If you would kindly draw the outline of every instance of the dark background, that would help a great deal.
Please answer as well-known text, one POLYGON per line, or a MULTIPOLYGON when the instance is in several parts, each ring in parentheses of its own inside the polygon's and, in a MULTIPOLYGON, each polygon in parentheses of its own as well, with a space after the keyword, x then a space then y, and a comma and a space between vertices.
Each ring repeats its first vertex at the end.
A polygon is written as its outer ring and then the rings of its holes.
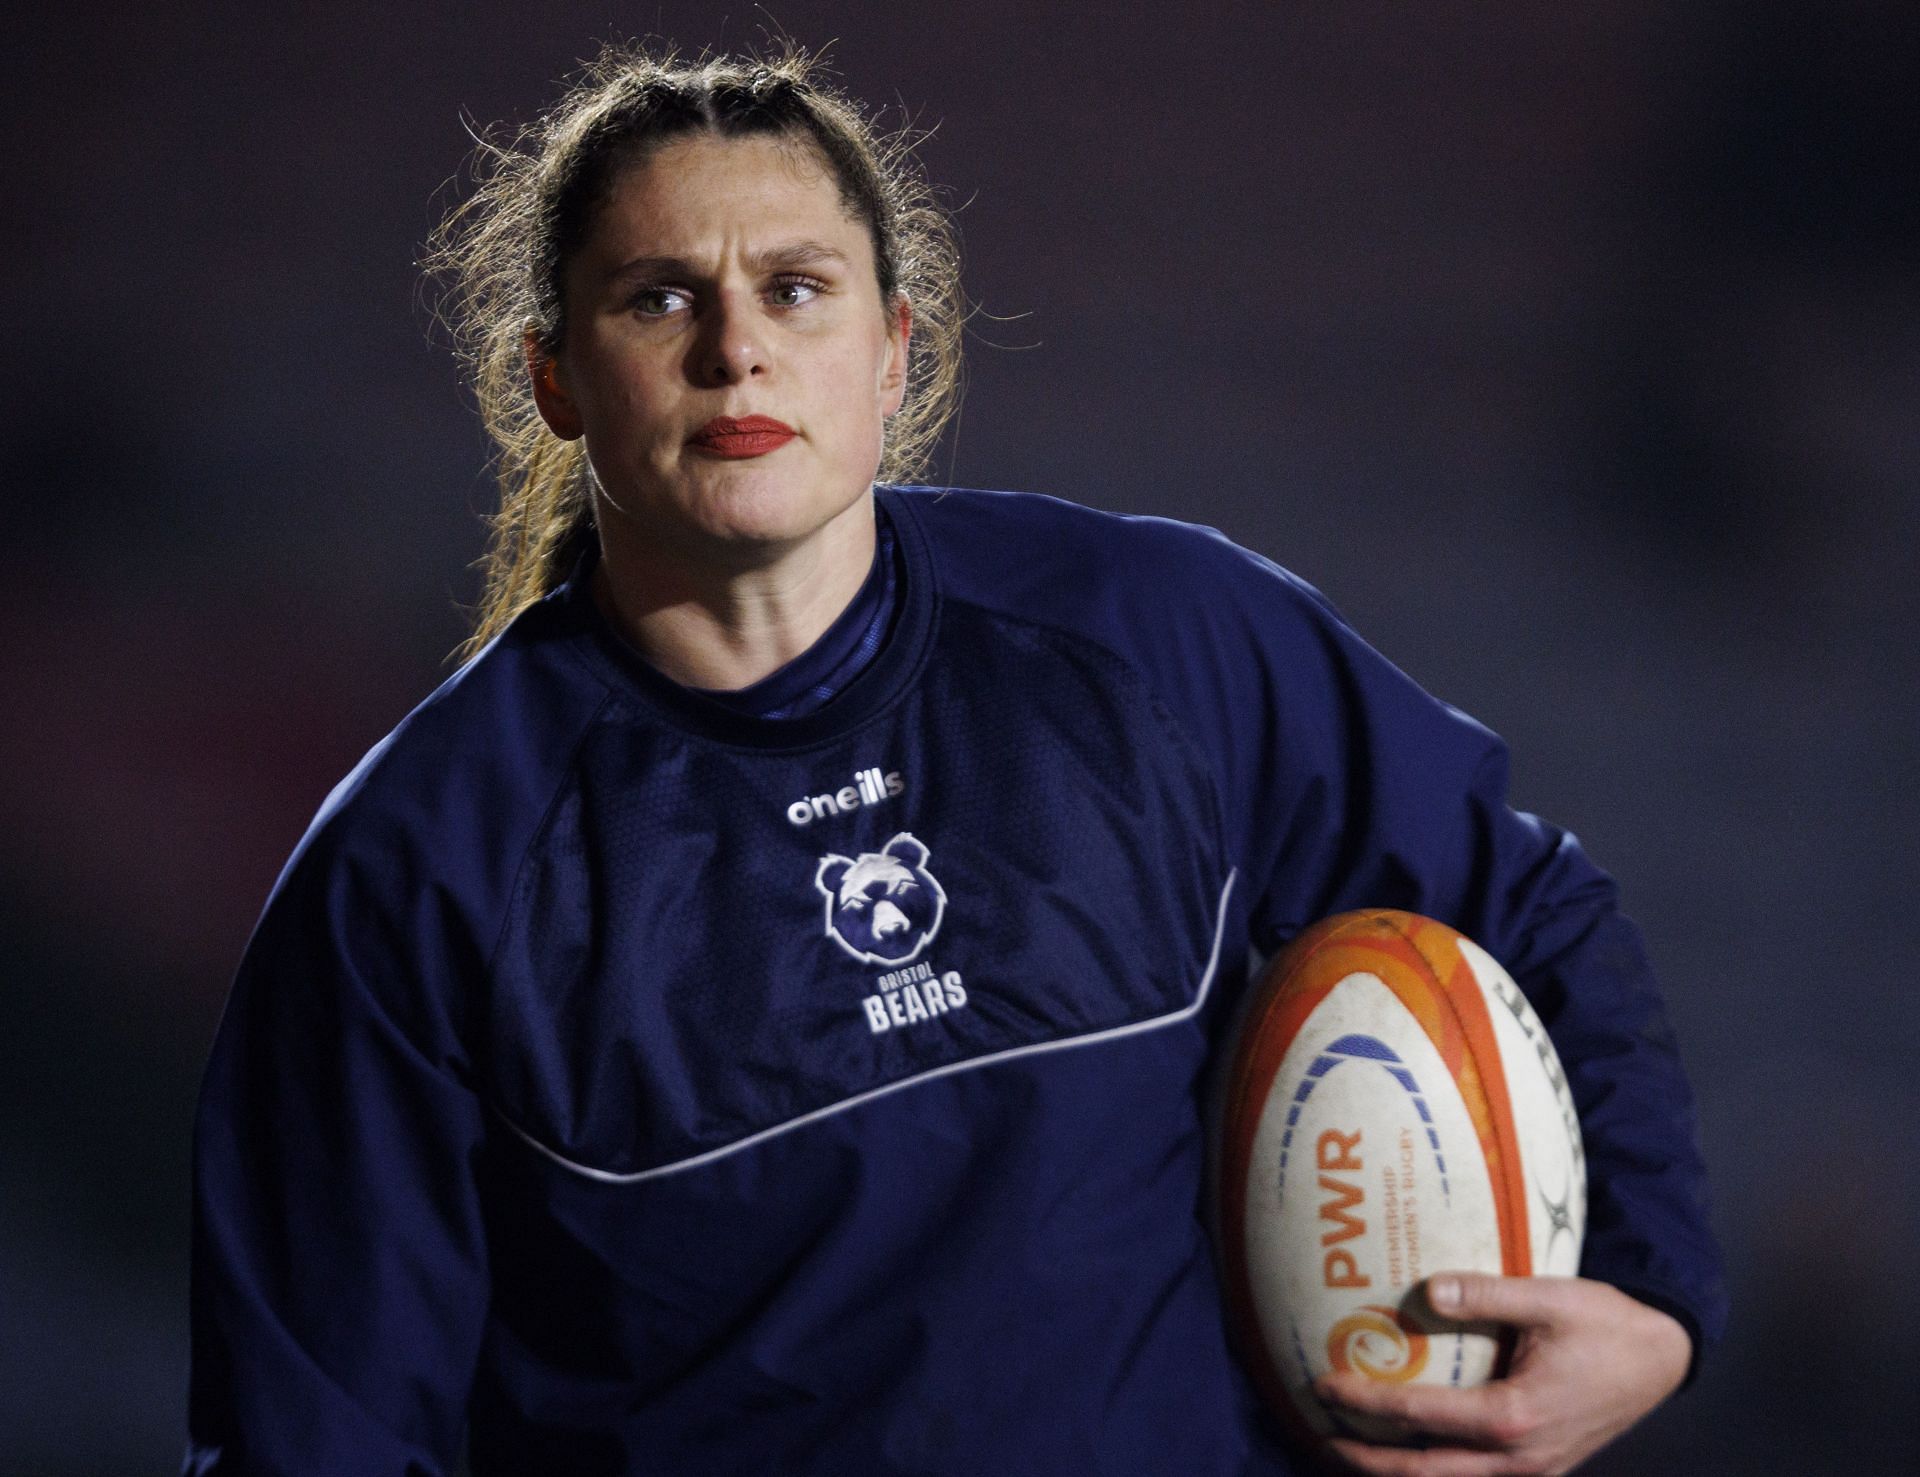
POLYGON ((330 785, 448 670, 490 494, 482 435, 420 300, 414 262, 469 145, 462 120, 526 119, 601 37, 664 34, 691 48, 752 42, 769 21, 832 53, 851 91, 937 129, 921 152, 959 212, 975 318, 967 406, 934 475, 1208 522, 1308 576, 1412 675, 1513 742, 1516 802, 1571 826, 1615 873, 1652 942, 1696 1084, 1736 1303, 1734 1330, 1699 1382, 1593 1470, 1712 1473, 1909 1471, 1916 1421, 1914 858, 1920 435, 1919 6, 1591 0, 1584 4, 950 4, 382 6, 345 0, 322 7, 39 6, 10 26, 0 249, 8 347, 0 366, 0 1467, 32 1477, 173 1470, 182 1438, 189 1124, 198 1076, 233 965, 278 867, 330 785))

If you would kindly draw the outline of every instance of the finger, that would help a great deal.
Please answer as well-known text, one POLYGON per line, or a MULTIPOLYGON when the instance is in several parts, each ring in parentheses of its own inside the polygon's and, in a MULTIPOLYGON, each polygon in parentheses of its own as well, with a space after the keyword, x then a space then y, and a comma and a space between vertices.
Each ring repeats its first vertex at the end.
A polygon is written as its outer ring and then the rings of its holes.
POLYGON ((1509 1382, 1499 1381, 1467 1388, 1382 1382, 1349 1372, 1331 1374, 1314 1383, 1315 1391, 1329 1407, 1388 1421, 1408 1433, 1440 1437, 1456 1443, 1486 1447, 1504 1447, 1528 1434, 1522 1398, 1509 1382))
POLYGON ((1577 1279, 1558 1277, 1503 1277, 1477 1273, 1439 1273, 1427 1279, 1424 1292, 1429 1305, 1438 1315, 1453 1321, 1501 1323, 1525 1328, 1550 1328, 1563 1320, 1581 1292, 1577 1279))
POLYGON ((1513 1470, 1510 1459, 1503 1453, 1444 1447, 1423 1450, 1372 1445, 1347 1438, 1333 1438, 1328 1444, 1333 1453, 1352 1470, 1374 1477, 1498 1477, 1513 1470))

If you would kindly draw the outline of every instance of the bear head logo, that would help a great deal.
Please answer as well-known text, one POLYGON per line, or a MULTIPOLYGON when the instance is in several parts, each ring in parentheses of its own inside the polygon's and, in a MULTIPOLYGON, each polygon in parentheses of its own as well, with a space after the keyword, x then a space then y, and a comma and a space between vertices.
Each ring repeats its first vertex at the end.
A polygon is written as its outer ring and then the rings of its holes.
POLYGON ((821 859, 814 883, 825 899, 826 933, 847 952, 865 963, 899 965, 916 957, 937 932, 947 899, 939 883, 925 868, 929 850, 909 833, 899 833, 880 850, 853 858, 831 854, 821 859))

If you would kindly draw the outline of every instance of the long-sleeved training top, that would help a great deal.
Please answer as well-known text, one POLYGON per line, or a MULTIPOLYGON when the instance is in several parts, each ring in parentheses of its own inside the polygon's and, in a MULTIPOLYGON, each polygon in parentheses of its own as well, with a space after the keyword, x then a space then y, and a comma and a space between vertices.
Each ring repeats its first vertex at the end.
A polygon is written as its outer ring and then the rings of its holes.
POLYGON ((624 647, 595 609, 584 567, 422 704, 335 789, 284 871, 247 950, 211 1056, 196 1129, 190 1473, 445 1474, 468 1431, 473 1474, 1274 1474, 1295 1470, 1230 1351, 1203 1206, 1207 1079, 1253 961, 1323 916, 1366 905, 1406 909, 1450 922, 1504 962, 1550 1027, 1582 1114, 1592 1187, 1583 1269, 1676 1315, 1701 1344, 1725 1318, 1688 1090, 1639 937, 1570 835, 1505 806, 1505 750, 1486 729, 1428 696, 1358 638, 1309 586, 1210 531, 1024 495, 879 487, 901 571, 897 615, 880 654, 826 706, 795 719, 752 718, 669 682, 624 647))

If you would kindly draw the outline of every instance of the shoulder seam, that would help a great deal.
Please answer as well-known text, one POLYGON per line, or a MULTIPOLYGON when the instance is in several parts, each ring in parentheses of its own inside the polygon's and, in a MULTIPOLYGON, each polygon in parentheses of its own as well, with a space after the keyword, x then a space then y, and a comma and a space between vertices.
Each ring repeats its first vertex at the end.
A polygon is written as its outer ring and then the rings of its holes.
POLYGON ((1230 854, 1225 825, 1225 799, 1219 767, 1206 750, 1189 732, 1190 725, 1138 662, 1090 633, 1054 622, 1005 611, 965 597, 943 592, 944 598, 951 604, 964 607, 990 618, 1083 642, 1108 656, 1132 673, 1153 704, 1165 713, 1179 740, 1206 775, 1216 808, 1214 819, 1215 836, 1223 853, 1230 854))
POLYGON ((603 695, 582 723, 538 821, 531 831, 515 866, 503 900, 501 917, 493 940, 487 951, 483 967, 483 978, 491 985, 499 952, 503 946, 521 881, 536 847, 551 823, 570 778, 578 766, 582 748, 616 694, 602 682, 603 695))

